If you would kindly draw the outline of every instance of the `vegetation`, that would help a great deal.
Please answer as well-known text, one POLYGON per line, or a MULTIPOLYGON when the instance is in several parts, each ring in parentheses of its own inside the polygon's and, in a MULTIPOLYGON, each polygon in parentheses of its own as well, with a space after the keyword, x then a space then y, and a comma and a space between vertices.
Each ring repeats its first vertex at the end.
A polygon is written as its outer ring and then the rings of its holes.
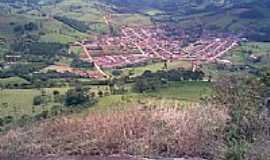
MULTIPOLYGON (((8 153, 4 148, 8 149, 10 155, 16 150, 16 154, 21 153, 34 153, 34 155, 47 154, 51 151, 50 146, 54 146, 57 152, 73 154, 87 154, 104 155, 115 153, 128 153, 146 155, 176 156, 187 155, 192 155, 211 154, 211 156, 219 156, 213 155, 208 151, 218 149, 217 141, 223 140, 219 131, 222 131, 227 118, 224 110, 216 109, 213 107, 191 106, 183 109, 175 108, 159 108, 153 109, 147 108, 143 109, 137 108, 109 113, 92 113, 84 118, 77 118, 66 120, 62 119, 48 122, 37 128, 34 128, 33 134, 34 139, 23 138, 26 136, 6 137, 1 137, 0 141, 1 155, 8 153), (11 144, 6 141, 8 138, 12 138, 11 144), (216 140, 211 139, 213 135, 217 136, 216 140), (87 136, 87 139, 81 139, 80 136, 87 136), (67 142, 71 139, 76 140, 70 143, 67 142), (186 117, 183 121, 181 117, 186 117), (37 148, 38 144, 42 146, 37 148), (10 149, 15 146, 14 150, 10 149), (33 142, 41 142, 39 143, 31 143, 33 142), (23 141, 25 143, 19 143, 23 141)), ((17 131, 21 136, 26 134, 22 131, 17 131)))
POLYGON ((57 54, 63 54, 67 52, 67 50, 68 46, 66 45, 61 44, 57 43, 45 43, 41 42, 29 43, 25 43, 21 41, 17 43, 14 43, 11 47, 15 52, 19 52, 25 54, 43 55, 48 56, 54 56, 57 54), (49 50, 47 49, 50 48, 49 50))
MULTIPOLYGON (((270 157, 269 153, 270 147, 269 141, 270 79, 269 60, 270 56, 269 37, 270 16, 269 12, 270 4, 268 0, 253 1, 241 0, 237 1, 229 0, 218 1, 214 0, 103 0, 8 0, 0 2, 0 159, 20 159, 24 157, 41 157, 48 154, 65 155, 90 155, 103 156, 117 154, 139 155, 151 158, 160 157, 196 157, 214 160, 266 160, 270 157), (195 41, 201 36, 203 32, 208 30, 240 35, 243 40, 247 37, 247 42, 243 42, 229 54, 221 58, 229 60, 233 63, 201 64, 196 71, 192 71, 192 63, 185 61, 162 61, 154 60, 143 64, 129 65, 122 68, 104 69, 104 71, 112 75, 111 79, 102 80, 86 78, 75 72, 80 70, 87 72, 95 71, 94 64, 86 62, 81 59, 82 47, 69 44, 83 39, 94 40, 98 36, 109 33, 111 29, 115 35, 121 25, 148 25, 169 26, 173 29, 182 27, 189 36, 183 46, 187 45, 189 41, 195 41), (59 73, 57 69, 62 67, 73 72, 59 73), (104 20, 105 15, 112 24, 108 25, 104 20)), ((168 36, 178 34, 178 31, 172 31, 168 36)))
POLYGON ((11 86, 17 87, 25 85, 28 85, 29 83, 28 81, 19 77, 9 77, 11 78, 6 78, 0 79, 0 85, 2 88, 6 88, 13 87, 11 86))
POLYGON ((251 158, 260 159, 260 158, 265 159, 268 155, 263 152, 265 151, 257 151, 253 158, 248 157, 250 150, 251 146, 255 148, 260 147, 255 145, 259 145, 255 143, 260 137, 270 136, 264 134, 267 129, 267 122, 269 118, 265 117, 264 113, 268 110, 264 104, 265 98, 269 96, 264 93, 270 88, 264 83, 266 82, 255 79, 251 79, 230 77, 226 77, 225 79, 222 79, 216 83, 215 88, 215 97, 213 101, 219 104, 223 104, 227 107, 229 116, 231 117, 226 130, 225 135, 226 137, 227 151, 225 155, 226 159, 247 159, 251 158))
POLYGON ((65 17, 56 16, 53 18, 57 19, 57 20, 62 22, 75 29, 81 32, 87 32, 89 28, 87 25, 82 22, 79 21, 74 19, 69 19, 71 18, 65 17))
POLYGON ((94 100, 90 99, 90 97, 89 97, 87 92, 89 91, 87 89, 83 89, 79 86, 78 86, 74 89, 72 89, 68 90, 65 96, 64 104, 68 107, 73 106, 85 105, 87 104, 88 106, 93 103, 94 103, 94 100))
POLYGON ((146 92, 146 95, 156 97, 171 99, 179 99, 180 101, 193 102, 198 102, 203 98, 210 96, 212 94, 211 85, 209 82, 197 81, 181 81, 179 82, 170 82, 163 87, 161 88, 157 91, 146 92))

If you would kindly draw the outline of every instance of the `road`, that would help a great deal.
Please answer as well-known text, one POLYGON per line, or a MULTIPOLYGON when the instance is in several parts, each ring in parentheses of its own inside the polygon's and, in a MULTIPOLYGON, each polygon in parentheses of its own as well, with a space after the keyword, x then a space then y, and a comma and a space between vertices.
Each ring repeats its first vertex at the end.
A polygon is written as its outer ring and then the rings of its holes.
POLYGON ((98 72, 102 74, 105 78, 110 78, 110 75, 109 75, 102 70, 100 66, 96 63, 91 55, 88 50, 86 46, 79 42, 75 42, 78 44, 83 48, 84 52, 87 56, 88 59, 90 63, 93 63, 95 68, 96 68, 98 72))

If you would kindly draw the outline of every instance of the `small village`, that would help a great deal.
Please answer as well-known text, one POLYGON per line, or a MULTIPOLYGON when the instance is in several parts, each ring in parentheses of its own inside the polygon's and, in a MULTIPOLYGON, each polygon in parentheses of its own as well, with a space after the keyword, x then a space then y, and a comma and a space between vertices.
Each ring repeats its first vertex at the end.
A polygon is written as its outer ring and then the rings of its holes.
POLYGON ((90 63, 93 63, 97 71, 83 72, 74 71, 73 73, 78 74, 81 76, 99 79, 100 78, 109 78, 110 76, 102 70, 105 69, 117 69, 142 65, 151 60, 160 61, 178 61, 182 60, 191 62, 193 66, 193 70, 196 70, 198 66, 204 63, 226 63, 230 64, 230 61, 222 59, 222 56, 239 44, 240 40, 239 38, 229 35, 216 34, 205 34, 195 42, 191 42, 184 46, 184 42, 190 36, 181 31, 179 35, 169 36, 167 34, 168 32, 166 28, 150 27, 133 27, 123 26, 120 30, 120 34, 116 36, 106 35, 101 36, 94 40, 84 40, 80 42, 75 42, 74 45, 81 46, 84 52, 81 56, 81 59, 90 63))

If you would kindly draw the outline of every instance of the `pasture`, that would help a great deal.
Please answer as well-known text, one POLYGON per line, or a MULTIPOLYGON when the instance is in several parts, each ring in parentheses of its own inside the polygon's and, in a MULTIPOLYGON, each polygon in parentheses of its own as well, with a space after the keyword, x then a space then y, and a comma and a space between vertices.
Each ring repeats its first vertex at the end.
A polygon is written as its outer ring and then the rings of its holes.
POLYGON ((211 94, 211 91, 209 82, 201 81, 183 81, 179 82, 169 82, 169 84, 165 87, 162 88, 157 91, 151 92, 147 92, 146 95, 149 96, 164 98, 171 99, 176 99, 181 101, 194 102, 199 102, 200 98, 208 96, 211 94))
MULTIPOLYGON (((122 108, 123 107, 141 105, 146 104, 150 105, 154 105, 162 103, 164 106, 168 106, 176 104, 186 104, 195 103, 199 102, 200 98, 206 96, 210 95, 211 91, 210 86, 208 82, 192 82, 185 81, 181 82, 171 82, 165 87, 158 90, 158 92, 149 92, 141 94, 131 91, 123 94, 115 95, 105 94, 106 92, 109 93, 109 87, 105 85, 89 85, 83 87, 89 88, 89 94, 93 94, 98 98, 98 102, 93 107, 89 108, 89 111, 103 111, 122 108), (104 94, 100 98, 98 94, 101 90, 104 94)), ((53 91, 59 91, 63 95, 70 87, 65 87, 63 88, 55 88, 33 89, 7 89, 1 90, 0 95, 0 109, 0 116, 11 115, 15 115, 19 116, 24 114, 31 115, 34 107, 36 112, 40 112, 44 109, 50 109, 54 105, 58 105, 52 101, 44 106, 33 106, 33 101, 34 97, 44 94, 49 97, 53 98, 53 91)))
POLYGON ((0 79, 0 86, 5 86, 10 85, 14 86, 15 85, 23 85, 30 84, 28 81, 22 78, 18 77, 11 77, 9 78, 4 78, 0 79))
MULTIPOLYGON (((127 68, 122 69, 123 73, 126 74, 132 73, 134 75, 132 76, 137 76, 141 75, 146 71, 156 72, 164 69, 164 62, 159 62, 157 63, 148 64, 144 66, 143 66, 127 68)), ((174 61, 172 62, 167 62, 167 64, 168 70, 180 68, 191 68, 192 66, 190 62, 184 61, 174 61)))
POLYGON ((49 103, 45 106, 44 107, 38 106, 33 106, 33 100, 35 96, 37 96, 42 95, 42 91, 43 92, 48 96, 52 98, 53 94, 53 90, 54 92, 56 90, 60 92, 60 94, 64 94, 68 89, 69 88, 46 88, 41 90, 35 89, 5 89, 0 91, 0 103, 1 101, 0 107, 1 111, 0 112, 0 116, 11 115, 19 116, 24 115, 31 115, 33 110, 33 107, 35 107, 35 112, 39 112, 43 110, 44 109, 50 109, 54 104, 53 102, 49 103))

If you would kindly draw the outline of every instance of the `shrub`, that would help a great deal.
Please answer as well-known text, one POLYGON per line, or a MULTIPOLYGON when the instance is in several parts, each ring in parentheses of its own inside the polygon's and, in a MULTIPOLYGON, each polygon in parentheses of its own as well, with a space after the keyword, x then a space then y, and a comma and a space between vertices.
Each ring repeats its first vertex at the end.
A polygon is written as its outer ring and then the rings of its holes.
POLYGON ((191 106, 187 108, 166 108, 158 107, 154 108, 136 107, 132 107, 132 109, 126 110, 102 113, 93 112, 84 118, 63 118, 56 120, 47 122, 26 132, 22 130, 16 133, 14 137, 11 133, 15 133, 11 131, 4 136, 0 136, 0 154, 4 155, 10 152, 10 148, 14 143, 19 144, 16 154, 26 155, 42 155, 50 153, 72 154, 76 154, 102 155, 118 153, 138 155, 161 156, 194 156, 203 157, 207 155, 210 158, 218 158, 215 156, 222 156, 223 144, 223 138, 222 133, 228 118, 226 110, 210 106, 191 106))
POLYGON ((46 110, 42 111, 42 112, 35 115, 34 118, 37 120, 47 119, 49 116, 49 111, 46 110))
POLYGON ((68 90, 65 96, 65 106, 69 107, 72 106, 81 106, 87 104, 93 104, 95 100, 93 98, 89 97, 88 92, 88 90, 87 89, 83 89, 80 87, 75 87, 77 88, 68 90))
POLYGON ((56 96, 60 94, 61 93, 57 90, 54 90, 53 93, 54 96, 56 96))
POLYGON ((1 117, 0 120, 0 127, 4 126, 4 121, 1 117))
POLYGON ((139 92, 142 93, 146 91, 154 91, 158 90, 161 86, 161 80, 154 78, 150 78, 146 79, 137 79, 135 83, 134 89, 139 92))
POLYGON ((30 122, 32 121, 32 117, 28 115, 22 115, 17 121, 19 122, 17 122, 19 126, 24 126, 30 122))
POLYGON ((229 114, 231 118, 226 128, 226 140, 228 148, 227 153, 227 159, 234 159, 238 160, 247 159, 246 154, 249 150, 250 146, 253 145, 254 141, 260 137, 263 133, 264 127, 264 123, 262 119, 262 114, 265 109, 263 105, 264 100, 263 95, 265 91, 265 86, 256 79, 247 78, 243 77, 236 77, 228 76, 218 80, 214 86, 215 95, 214 100, 213 98, 214 103, 223 104, 228 108, 229 114))
POLYGON ((14 117, 12 116, 6 116, 3 118, 4 124, 9 124, 13 122, 14 121, 14 117))
POLYGON ((51 108, 50 113, 52 116, 56 116, 62 112, 63 110, 62 111, 62 106, 60 105, 55 105, 51 108))
POLYGON ((33 105, 38 106, 38 105, 42 105, 42 104, 46 103, 46 98, 43 96, 35 96, 33 100, 33 105))

